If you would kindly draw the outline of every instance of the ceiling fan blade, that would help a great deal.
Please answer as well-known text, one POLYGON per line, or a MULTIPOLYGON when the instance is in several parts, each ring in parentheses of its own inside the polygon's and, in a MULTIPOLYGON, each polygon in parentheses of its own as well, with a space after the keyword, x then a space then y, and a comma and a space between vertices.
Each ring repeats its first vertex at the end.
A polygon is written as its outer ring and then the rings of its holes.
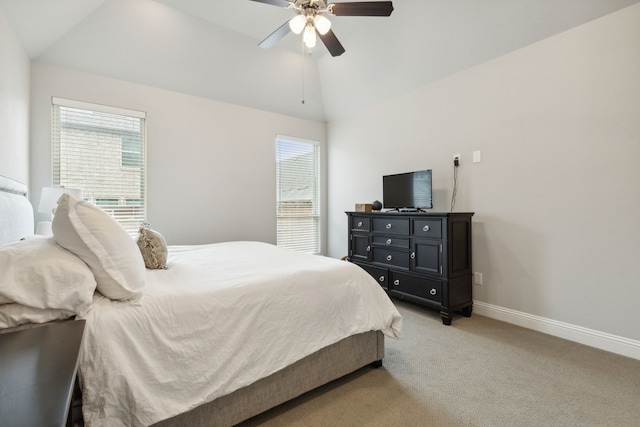
POLYGON ((332 56, 334 57, 342 55, 346 51, 342 45, 335 35, 331 28, 327 33, 323 35, 318 32, 317 33, 320 38, 332 56))
POLYGON ((336 16, 390 16, 394 9, 391 1, 372 1, 370 2, 353 2, 335 3, 332 5, 332 14, 336 16))
POLYGON ((283 0, 250 0, 253 1, 268 4, 276 6, 285 7, 287 7, 289 5, 289 1, 283 0))
POLYGON ((261 42, 257 45, 262 48, 269 48, 276 44, 280 40, 287 35, 290 31, 289 21, 287 21, 261 42))

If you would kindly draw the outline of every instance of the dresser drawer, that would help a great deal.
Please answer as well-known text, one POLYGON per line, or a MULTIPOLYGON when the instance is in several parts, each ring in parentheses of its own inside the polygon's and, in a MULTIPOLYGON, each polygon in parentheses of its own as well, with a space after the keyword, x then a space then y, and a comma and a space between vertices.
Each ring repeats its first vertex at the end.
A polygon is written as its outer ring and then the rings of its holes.
POLYGON ((384 246, 392 248, 397 248, 408 249, 410 246, 410 241, 408 238, 394 237, 392 236, 374 235, 371 242, 375 245, 384 246))
POLYGON ((410 222, 409 218, 373 218, 373 232, 382 232, 390 234, 403 235, 410 235, 410 222))
POLYGON ((384 264, 389 266, 408 270, 410 265, 410 256, 408 252, 397 250, 385 248, 377 247, 372 247, 372 261, 378 263, 384 264))
POLYGON ((377 281, 379 285, 385 289, 388 289, 388 269, 379 268, 368 265, 357 264, 366 271, 377 281))
POLYGON ((418 237, 441 238, 442 236, 442 219, 414 219, 414 236, 418 237))
POLYGON ((355 216, 355 215, 351 217, 352 222, 351 225, 351 229, 354 231, 370 231, 370 219, 369 217, 359 216, 355 216))
POLYGON ((401 273, 391 272, 389 280, 390 278, 389 290, 391 290, 408 294, 439 303, 442 303, 442 284, 441 282, 401 273))

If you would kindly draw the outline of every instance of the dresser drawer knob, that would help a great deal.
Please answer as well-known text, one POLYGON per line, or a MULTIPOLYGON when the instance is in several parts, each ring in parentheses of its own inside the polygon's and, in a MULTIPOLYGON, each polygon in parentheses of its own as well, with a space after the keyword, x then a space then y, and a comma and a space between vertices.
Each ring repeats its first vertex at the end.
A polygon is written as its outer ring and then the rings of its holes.
POLYGON ((425 232, 428 232, 430 229, 431 228, 427 225, 426 224, 423 228, 424 233, 425 232))
POLYGON ((435 296, 437 292, 435 288, 433 288, 430 290, 430 294, 433 296, 435 296))
POLYGON ((395 279, 397 280, 394 280, 393 284, 395 285, 393 286, 399 286, 400 282, 399 279, 395 279))
POLYGON ((415 259, 415 252, 412 252, 410 255, 411 259, 415 259))
POLYGON ((357 227, 359 227, 359 228, 363 226, 363 222, 361 220, 359 223, 358 221, 357 227))
POLYGON ((378 280, 381 282, 384 282, 385 280, 385 276, 380 276, 378 280))
POLYGON ((386 259, 387 261, 391 261, 392 259, 392 255, 388 254, 390 255, 387 255, 386 259))
POLYGON ((390 223, 389 222, 386 226, 386 229, 390 229, 392 228, 392 224, 390 223))
POLYGON ((368 251, 366 252, 370 252, 371 248, 370 246, 367 246, 366 250, 368 251))
POLYGON ((391 245, 392 243, 392 239, 387 239, 386 243, 387 245, 391 245))

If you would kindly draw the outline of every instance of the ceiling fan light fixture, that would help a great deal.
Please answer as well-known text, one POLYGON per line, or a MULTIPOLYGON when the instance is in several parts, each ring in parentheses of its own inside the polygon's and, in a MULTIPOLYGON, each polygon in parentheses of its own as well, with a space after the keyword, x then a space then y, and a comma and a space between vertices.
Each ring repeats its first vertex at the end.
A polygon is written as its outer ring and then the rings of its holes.
POLYGON ((332 57, 336 57, 341 55, 346 51, 335 34, 332 23, 328 16, 362 16, 383 17, 390 16, 394 9, 392 1, 386 0, 362 1, 358 0, 348 1, 340 1, 336 3, 330 3, 334 0, 250 0, 252 1, 282 7, 293 12, 294 16, 283 24, 265 39, 258 44, 262 48, 269 48, 291 32, 302 36, 303 48, 311 49, 316 46, 318 35, 332 57))
POLYGON ((296 34, 301 34, 307 24, 307 20, 305 16, 303 15, 297 15, 289 21, 289 26, 292 32, 296 34))
POLYGON ((318 32, 322 35, 324 35, 330 30, 331 26, 331 21, 324 16, 320 15, 316 15, 314 18, 314 25, 318 32))
POLYGON ((307 25, 305 28, 303 36, 303 41, 306 47, 309 48, 314 48, 316 45, 317 40, 316 38, 316 34, 315 27, 312 25, 307 25))

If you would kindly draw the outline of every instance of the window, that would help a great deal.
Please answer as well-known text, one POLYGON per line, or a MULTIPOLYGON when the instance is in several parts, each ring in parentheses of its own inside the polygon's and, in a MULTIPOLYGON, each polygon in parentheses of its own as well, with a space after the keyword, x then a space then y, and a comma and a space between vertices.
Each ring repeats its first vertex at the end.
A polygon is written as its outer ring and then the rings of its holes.
POLYGON ((145 177, 145 113, 57 98, 53 98, 52 107, 53 185, 70 188, 78 188, 82 190, 83 198, 107 212, 134 237, 145 218, 146 204, 145 177))
POLYGON ((299 251, 316 254, 320 254, 320 150, 317 142, 296 139, 278 136, 276 140, 277 240, 277 245, 299 251))
POLYGON ((141 142, 139 136, 123 136, 121 143, 121 166, 126 167, 140 168, 142 165, 142 152, 141 152, 143 144, 141 142))

